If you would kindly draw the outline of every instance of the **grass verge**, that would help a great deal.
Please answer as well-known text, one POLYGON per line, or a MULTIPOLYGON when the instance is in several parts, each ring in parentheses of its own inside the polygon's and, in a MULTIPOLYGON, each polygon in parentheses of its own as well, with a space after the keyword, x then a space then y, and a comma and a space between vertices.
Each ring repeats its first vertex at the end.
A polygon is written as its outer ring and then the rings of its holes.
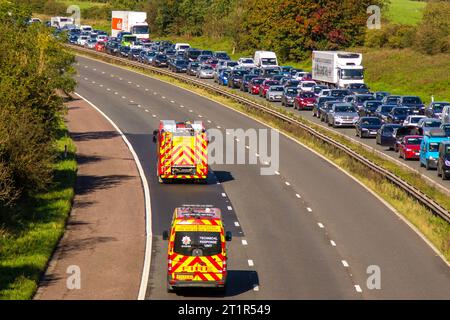
POLYGON ((390 4, 387 9, 385 13, 386 18, 392 22, 398 24, 415 25, 419 23, 422 19, 423 11, 427 3, 422 1, 404 0, 390 0, 390 4))
MULTIPOLYGON (((245 106, 230 99, 201 88, 182 82, 168 76, 158 75, 141 69, 128 66, 124 67, 156 78, 197 93, 202 96, 209 98, 236 110, 240 111, 252 117, 276 128, 328 158, 360 181, 385 200, 418 229, 442 253, 446 260, 450 262, 450 224, 432 213, 401 189, 391 183, 386 179, 372 171, 368 171, 366 167, 339 150, 316 138, 304 130, 296 126, 288 124, 274 117, 262 112, 245 106)), ((401 167, 385 159, 345 138, 316 125, 305 119, 292 113, 270 105, 274 109, 289 115, 340 142, 346 145, 373 162, 390 171, 428 195, 448 210, 450 209, 450 197, 437 188, 426 183, 419 174, 412 174, 410 170, 401 167)), ((109 58, 103 60, 110 62, 109 58)))
POLYGON ((0 223, 0 299, 14 300, 31 299, 35 293, 40 276, 44 272, 48 262, 59 240, 64 232, 66 220, 70 212, 73 197, 77 166, 75 158, 75 145, 68 135, 67 128, 62 124, 60 134, 56 143, 58 157, 54 167, 54 181, 47 192, 37 194, 30 198, 24 200, 4 214, 4 218, 0 223), (64 158, 64 148, 66 144, 68 149, 67 158, 64 158))

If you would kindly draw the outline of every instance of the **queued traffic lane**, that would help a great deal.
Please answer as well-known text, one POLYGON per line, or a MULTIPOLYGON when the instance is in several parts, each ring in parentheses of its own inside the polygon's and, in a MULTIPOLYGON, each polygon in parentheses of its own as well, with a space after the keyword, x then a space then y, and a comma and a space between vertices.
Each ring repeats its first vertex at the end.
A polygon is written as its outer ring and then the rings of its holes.
MULTIPOLYGON (((292 107, 282 107, 280 102, 271 102, 272 104, 290 111, 316 124, 323 126, 340 133, 358 142, 368 146, 376 150, 381 152, 391 158, 399 161, 405 165, 430 179, 449 190, 450 190, 450 180, 445 181, 437 176, 436 170, 427 170, 419 165, 419 161, 415 160, 404 160, 399 158, 399 154, 383 146, 377 144, 374 138, 363 138, 356 137, 356 133, 354 128, 345 127, 341 128, 333 128, 328 126, 312 115, 312 111, 308 110, 296 110, 292 107)), ((266 101, 266 99, 259 96, 247 94, 258 101, 266 101)), ((210 79, 199 79, 202 81, 209 84, 213 84, 220 86, 210 79)), ((243 92, 238 89, 234 89, 228 88, 236 92, 243 92)))
POLYGON ((261 176, 257 165, 212 165, 220 184, 204 186, 178 185, 160 185, 156 182, 155 155, 151 141, 151 133, 160 119, 203 120, 208 127, 233 128, 267 128, 261 124, 204 98, 168 84, 114 66, 84 58, 77 58, 80 62, 79 92, 98 106, 114 120, 129 138, 146 170, 152 197, 154 245, 148 298, 174 298, 165 293, 165 245, 160 236, 163 229, 167 229, 172 210, 176 205, 193 201, 221 205, 226 213, 229 207, 237 214, 225 223, 232 226, 236 221, 242 230, 233 230, 235 237, 230 248, 230 269, 251 271, 247 273, 236 272, 230 279, 240 279, 231 283, 227 296, 242 298, 251 297, 273 299, 334 298, 446 298, 450 293, 450 279, 448 267, 411 229, 365 189, 328 163, 284 136, 280 136, 280 167, 278 176, 261 176), (383 281, 381 290, 367 290, 367 268, 373 265, 380 266, 383 281), (236 289, 234 285, 244 283, 243 288, 236 289))

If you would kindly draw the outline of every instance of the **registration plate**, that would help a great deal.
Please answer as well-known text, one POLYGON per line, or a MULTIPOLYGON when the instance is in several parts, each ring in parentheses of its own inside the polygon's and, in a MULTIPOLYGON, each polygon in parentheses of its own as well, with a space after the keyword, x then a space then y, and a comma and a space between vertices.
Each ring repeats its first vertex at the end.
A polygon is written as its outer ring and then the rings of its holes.
POLYGON ((178 280, 193 280, 194 278, 194 276, 190 274, 175 274, 175 278, 178 280))

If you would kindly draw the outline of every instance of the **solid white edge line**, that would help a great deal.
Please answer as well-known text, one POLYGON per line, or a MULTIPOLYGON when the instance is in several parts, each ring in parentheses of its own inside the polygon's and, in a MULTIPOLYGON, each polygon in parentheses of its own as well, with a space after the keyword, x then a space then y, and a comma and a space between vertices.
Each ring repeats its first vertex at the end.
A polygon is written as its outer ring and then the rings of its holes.
MULTIPOLYGON (((174 84, 164 80, 153 77, 147 74, 135 71, 112 63, 108 63, 101 60, 92 58, 78 53, 77 56, 93 61, 115 67, 122 70, 126 70, 147 78, 174 86, 180 89, 191 93, 231 110, 255 121, 277 132, 315 154, 315 155, 329 163, 353 180, 365 189, 381 202, 414 231, 435 253, 436 255, 440 257, 443 262, 450 268, 450 262, 447 262, 443 254, 439 252, 437 248, 410 222, 391 205, 372 190, 352 175, 323 155, 287 134, 260 120, 250 115, 235 109, 223 103, 206 96, 204 96, 194 91, 174 84)), ((275 174, 279 175, 279 171, 275 171, 275 174)))
POLYGON ((88 100, 79 94, 75 92, 75 94, 85 101, 101 114, 104 118, 108 120, 111 124, 121 136, 123 140, 132 154, 140 175, 142 185, 144 190, 145 206, 146 230, 146 240, 144 261, 142 274, 141 277, 141 281, 138 294, 138 300, 144 300, 146 293, 150 271, 151 260, 152 238, 151 204, 150 193, 147 180, 144 173, 143 168, 135 151, 133 147, 126 137, 117 125, 102 111, 92 103, 88 100))

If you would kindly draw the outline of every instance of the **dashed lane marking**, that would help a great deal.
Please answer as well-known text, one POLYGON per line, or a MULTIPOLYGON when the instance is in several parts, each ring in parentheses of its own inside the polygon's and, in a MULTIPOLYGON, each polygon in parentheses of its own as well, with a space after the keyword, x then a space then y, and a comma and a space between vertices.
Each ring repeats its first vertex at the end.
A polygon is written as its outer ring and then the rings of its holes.
POLYGON ((318 225, 320 228, 324 228, 324 225, 323 224, 319 222, 318 225))
POLYGON ((244 246, 248 245, 248 244, 247 240, 243 239, 242 241, 242 245, 244 245, 244 246))
POLYGON ((336 245, 335 241, 331 240, 330 241, 331 245, 335 247, 336 245))
POLYGON ((343 260, 341 261, 344 267, 349 267, 349 265, 347 261, 345 260, 343 260))
POLYGON ((356 291, 360 293, 362 292, 362 290, 360 286, 358 285, 356 285, 354 286, 356 291))
POLYGON ((254 264, 253 260, 249 259, 248 261, 248 265, 251 267, 255 265, 254 264))
POLYGON ((296 196, 297 198, 301 198, 300 194, 297 193, 296 196))
POLYGON ((307 207, 307 211, 310 212, 312 212, 312 209, 309 207, 307 207))

